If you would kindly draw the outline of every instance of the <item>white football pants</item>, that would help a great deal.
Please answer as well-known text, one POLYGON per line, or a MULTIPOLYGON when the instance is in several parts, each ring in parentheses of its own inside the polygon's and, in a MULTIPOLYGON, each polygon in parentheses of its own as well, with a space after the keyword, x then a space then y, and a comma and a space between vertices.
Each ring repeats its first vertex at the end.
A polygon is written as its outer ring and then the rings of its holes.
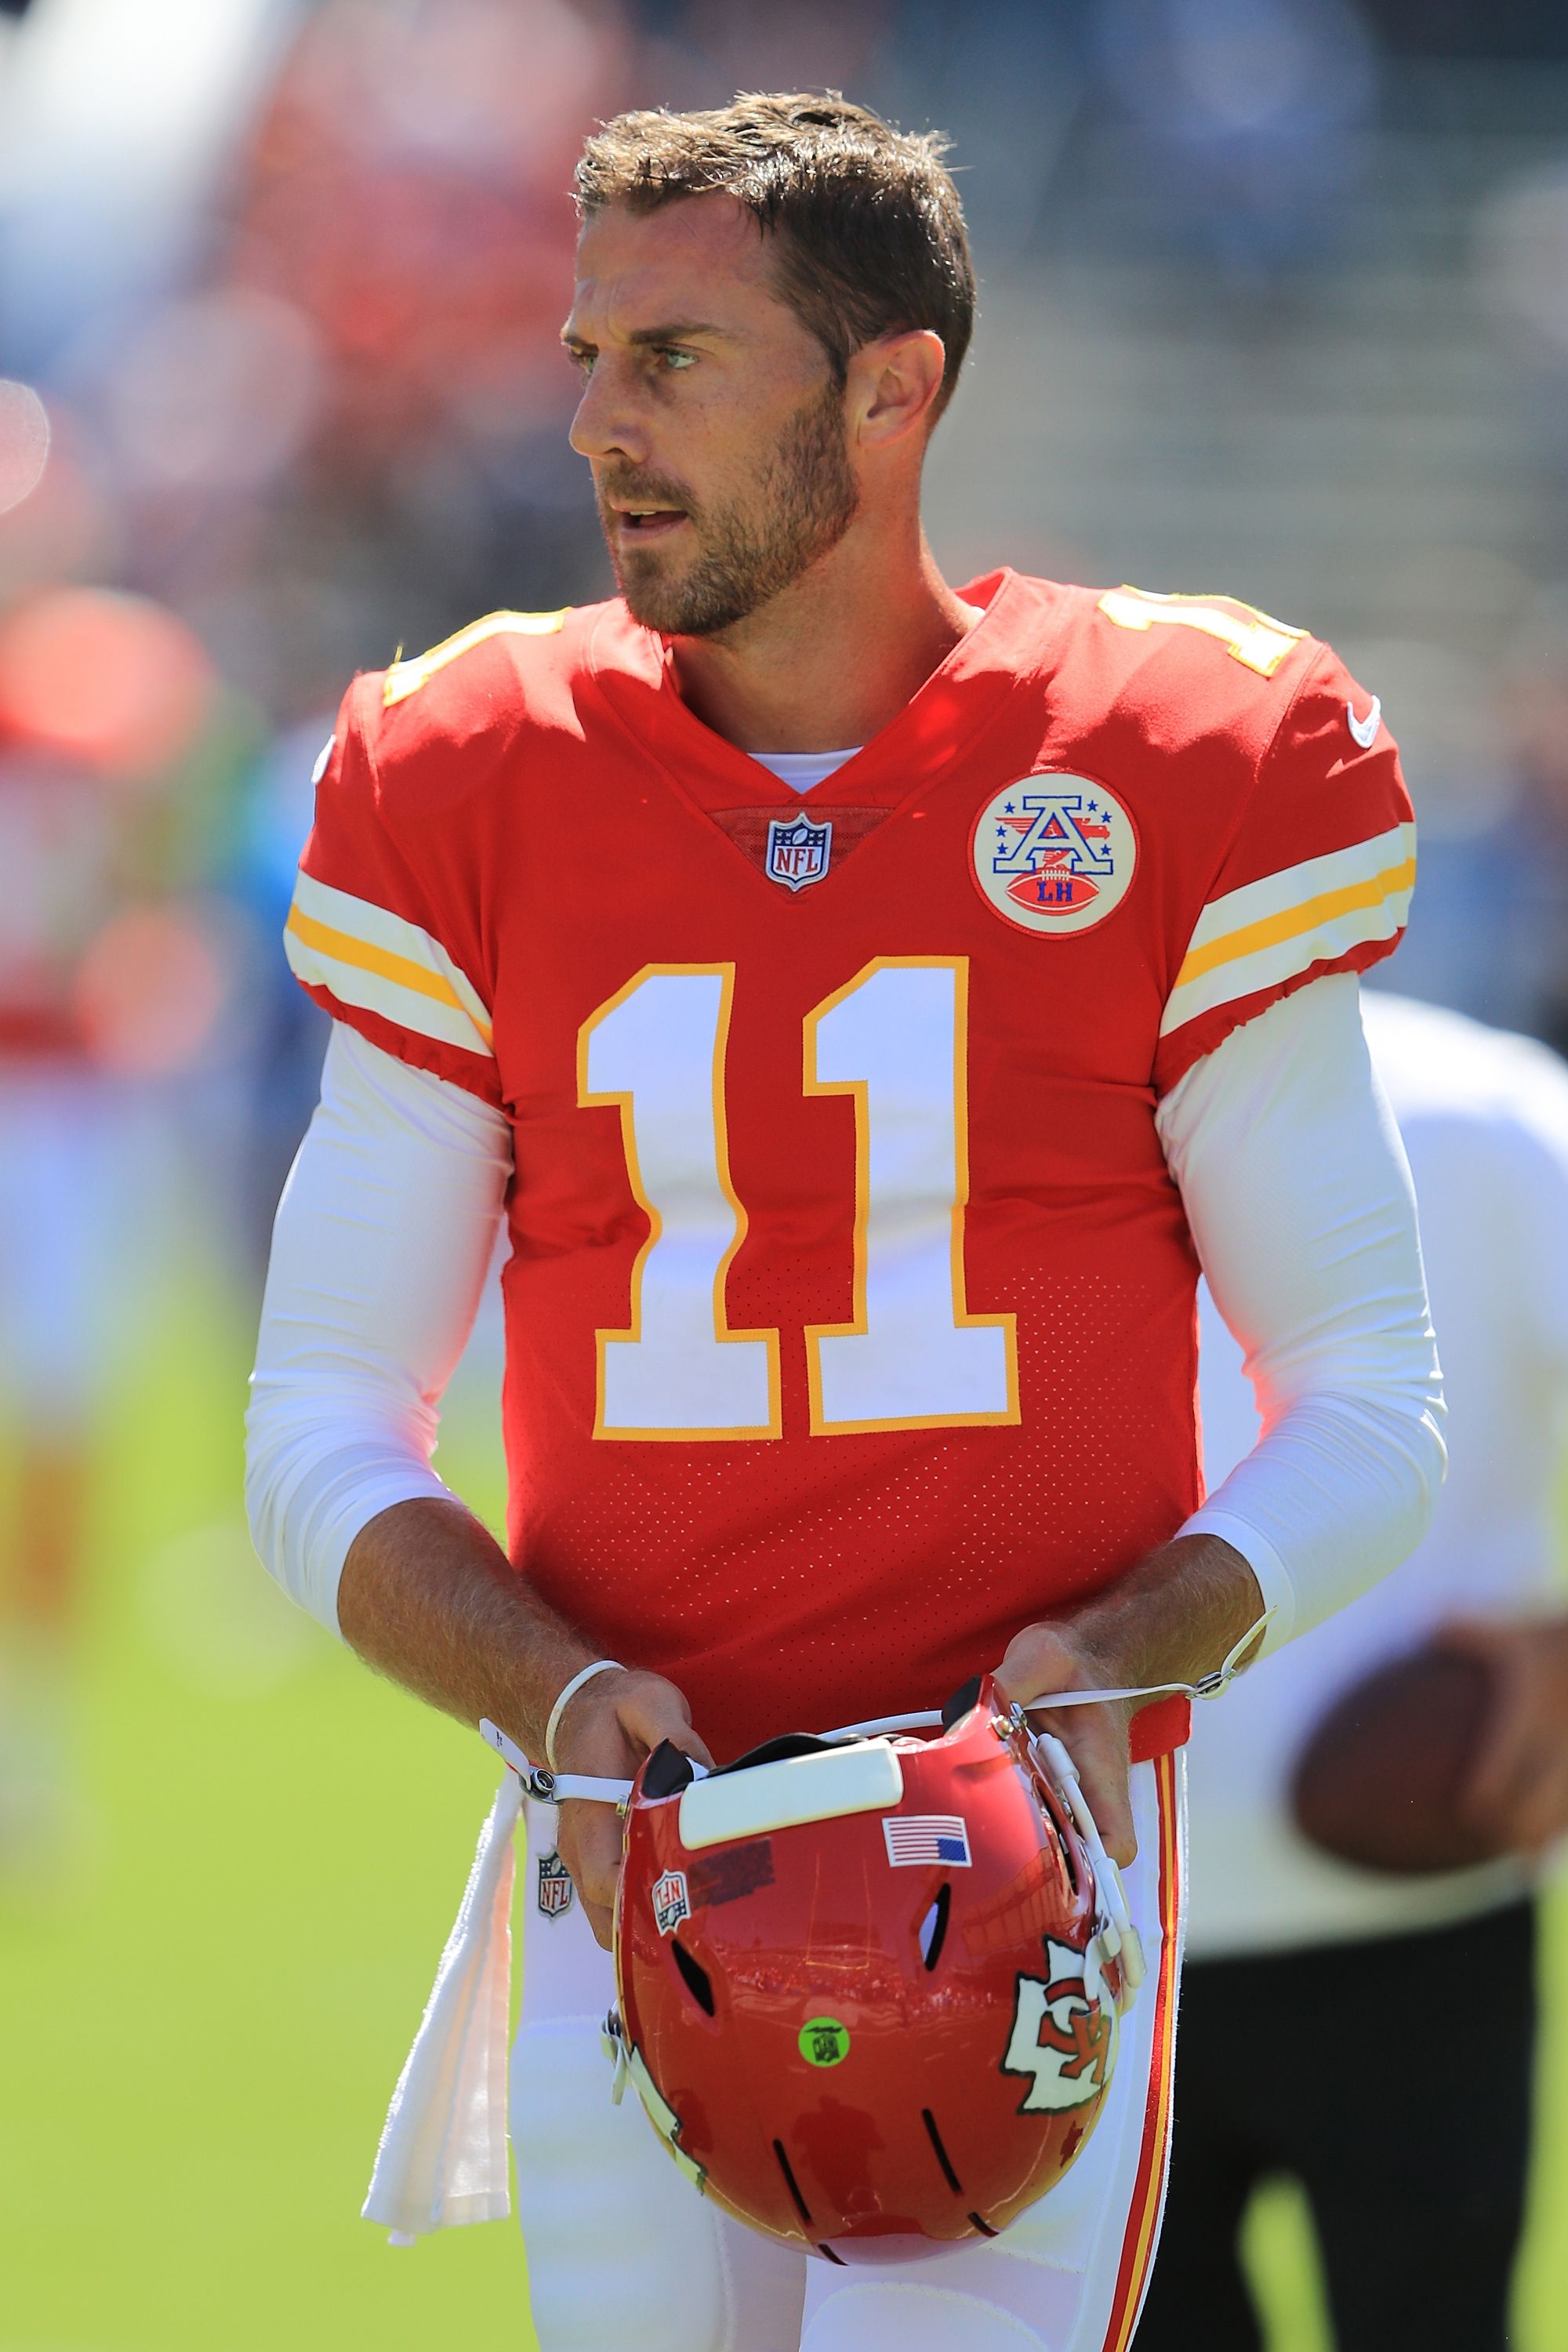
POLYGON ((839 2268, 754 2234, 703 2199, 673 2165, 633 2093, 616 2107, 599 2030, 616 1997, 611 1959, 594 1941, 578 1904, 555 1913, 554 1811, 529 1803, 521 2021, 511 2068, 511 2131, 533 2310, 542 2352, 1127 2352, 1152 2261, 1166 2169, 1184 1862, 1184 1760, 1177 1755, 1134 1767, 1132 1784, 1139 1857, 1123 1879, 1149 1973, 1123 2022, 1112 2087, 1089 2147, 1059 2185, 997 2237, 910 2264, 839 2268))

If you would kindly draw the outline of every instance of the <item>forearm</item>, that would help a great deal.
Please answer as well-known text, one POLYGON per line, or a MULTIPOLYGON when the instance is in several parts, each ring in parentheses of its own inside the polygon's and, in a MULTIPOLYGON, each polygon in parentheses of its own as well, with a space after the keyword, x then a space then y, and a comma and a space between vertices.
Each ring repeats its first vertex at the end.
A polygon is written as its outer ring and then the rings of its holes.
MULTIPOLYGON (((1020 1630, 997 1669, 997 1685, 1005 1699, 1027 1706, 1066 1691, 1143 1689, 1172 1682, 1195 1683, 1222 1665, 1264 1613, 1258 1586, 1246 1560, 1223 1540, 1209 1536, 1179 1536, 1141 1562, 1115 1584, 1083 1604, 1020 1630)), ((1086 1796, 1113 1860, 1127 1864, 1137 1851, 1129 1789, 1129 1725, 1138 1702, 1120 1699, 1107 1704, 1042 1710, 1035 1719, 1066 1744, 1081 1776, 1086 1796)))
POLYGON ((372 1519, 356 1536, 344 1564, 337 1599, 340 1631, 362 1658, 427 1702, 469 1725, 487 1717, 500 1726, 534 1760, 544 1760, 544 1730, 556 1696, 572 1675, 599 1654, 542 1600, 479 1522, 457 1500, 417 1499, 400 1503, 372 1519))
MULTIPOLYGON (((667 1739, 707 1764, 712 1758, 693 1728, 683 1695, 662 1677, 633 1668, 593 1678, 573 1696, 557 1727, 553 1756, 546 1756, 545 1730, 556 1701, 574 1673, 600 1654, 540 1598, 482 1526, 457 1501, 418 1499, 395 1506, 365 1525, 351 1546, 338 1591, 341 1632, 362 1658, 424 1699, 465 1722, 495 1721, 534 1760, 592 1778, 628 1780, 651 1750, 667 1739)), ((606 1949, 613 1942, 612 1910, 621 1856, 621 1824, 616 1811, 605 1804, 577 1801, 561 1806, 556 1834, 595 1935, 606 1949)))
POLYGON ((1103 1687, 1146 1688, 1167 1683, 1196 1683, 1215 1671, 1258 1624, 1266 1607, 1256 1577, 1243 1556, 1217 1536, 1181 1535, 1151 1555, 1113 1585, 1068 1614, 1064 1621, 1090 1660, 1101 1667, 1103 1687))

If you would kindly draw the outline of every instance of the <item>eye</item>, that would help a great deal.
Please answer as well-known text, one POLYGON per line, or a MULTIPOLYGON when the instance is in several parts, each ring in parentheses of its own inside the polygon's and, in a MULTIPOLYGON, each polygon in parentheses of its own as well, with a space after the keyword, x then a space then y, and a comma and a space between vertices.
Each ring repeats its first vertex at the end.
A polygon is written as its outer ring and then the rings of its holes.
POLYGON ((569 362, 575 370, 585 376, 592 374, 596 353, 584 347, 564 346, 569 362))
POLYGON ((684 372, 694 364, 697 355, 690 351, 673 346, 656 347, 656 355, 667 372, 671 373, 684 372))

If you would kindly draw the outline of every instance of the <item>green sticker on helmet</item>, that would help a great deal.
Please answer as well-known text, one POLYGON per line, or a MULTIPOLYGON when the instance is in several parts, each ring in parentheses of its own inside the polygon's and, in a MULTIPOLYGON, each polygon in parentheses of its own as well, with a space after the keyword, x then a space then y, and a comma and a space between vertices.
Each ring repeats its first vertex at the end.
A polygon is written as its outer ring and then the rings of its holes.
POLYGON ((816 2067, 830 2067, 839 2064, 847 2055, 850 2039, 847 2029, 839 2021, 828 2017, 819 2017, 807 2021, 798 2035, 798 2047, 807 2063, 816 2067))

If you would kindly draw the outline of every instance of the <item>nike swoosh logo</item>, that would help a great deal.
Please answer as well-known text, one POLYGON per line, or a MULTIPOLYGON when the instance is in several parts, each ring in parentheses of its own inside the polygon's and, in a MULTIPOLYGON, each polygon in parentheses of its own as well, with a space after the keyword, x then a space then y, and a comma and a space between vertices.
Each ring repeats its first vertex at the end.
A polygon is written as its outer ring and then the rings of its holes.
POLYGON ((1357 719, 1352 703, 1347 702, 1346 710, 1349 728, 1355 741, 1363 750, 1370 750, 1378 733, 1381 722, 1381 700, 1374 696, 1370 710, 1364 719, 1357 719))

